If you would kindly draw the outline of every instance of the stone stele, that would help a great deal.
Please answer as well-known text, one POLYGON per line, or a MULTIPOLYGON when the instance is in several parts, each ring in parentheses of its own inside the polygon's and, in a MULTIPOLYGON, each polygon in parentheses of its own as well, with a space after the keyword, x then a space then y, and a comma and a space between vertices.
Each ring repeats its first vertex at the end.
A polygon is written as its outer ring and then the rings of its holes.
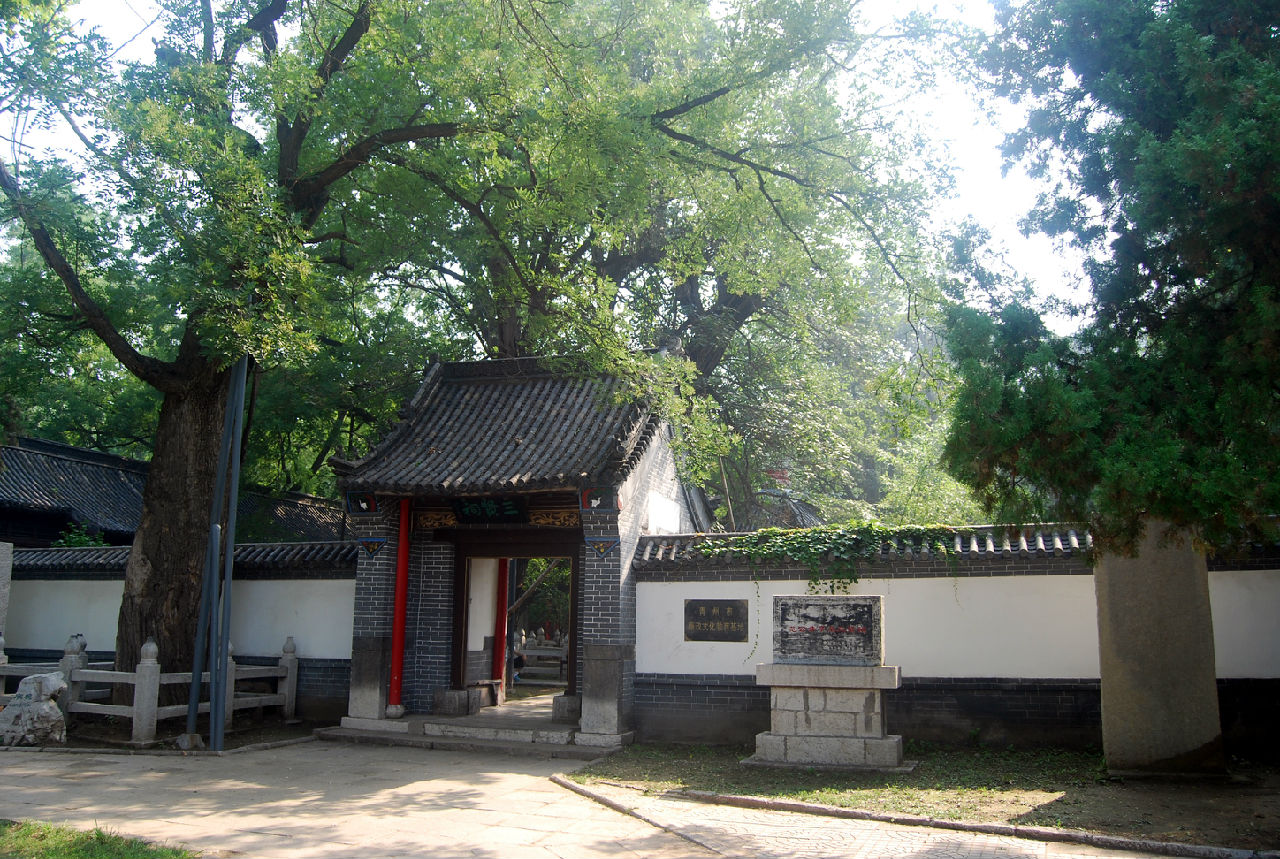
POLYGON ((66 743, 66 728, 63 715, 57 704, 57 697, 68 687, 61 671, 27 676, 21 680, 17 690, 0 714, 0 743, 7 746, 20 745, 41 745, 49 743, 66 743))

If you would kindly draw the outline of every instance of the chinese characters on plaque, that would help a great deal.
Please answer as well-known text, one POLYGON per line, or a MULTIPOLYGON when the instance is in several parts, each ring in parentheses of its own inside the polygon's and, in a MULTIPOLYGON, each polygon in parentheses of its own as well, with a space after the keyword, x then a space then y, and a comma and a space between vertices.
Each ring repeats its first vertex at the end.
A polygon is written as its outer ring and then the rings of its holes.
POLYGON ((684 604, 684 640, 692 641, 747 642, 748 626, 747 601, 731 599, 685 599, 684 604))

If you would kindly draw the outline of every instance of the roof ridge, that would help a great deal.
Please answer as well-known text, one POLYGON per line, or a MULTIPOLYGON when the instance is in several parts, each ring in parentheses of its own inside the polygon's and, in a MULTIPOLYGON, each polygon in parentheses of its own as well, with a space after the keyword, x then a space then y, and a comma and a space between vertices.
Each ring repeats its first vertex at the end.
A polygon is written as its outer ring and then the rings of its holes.
POLYGON ((5 444, 0 447, 40 456, 50 457, 78 464, 117 471, 124 470, 145 473, 149 470, 149 462, 119 455, 54 441, 29 437, 20 437, 17 444, 5 444), (45 449, 43 445, 54 445, 54 449, 45 449), (114 460, 114 464, 105 460, 114 460), (34 442, 34 445, 24 443, 34 442))

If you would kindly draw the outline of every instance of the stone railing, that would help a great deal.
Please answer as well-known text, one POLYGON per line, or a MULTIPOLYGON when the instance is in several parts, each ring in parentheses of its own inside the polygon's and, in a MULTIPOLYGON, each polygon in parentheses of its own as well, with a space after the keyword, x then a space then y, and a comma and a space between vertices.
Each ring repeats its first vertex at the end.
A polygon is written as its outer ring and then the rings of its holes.
MULTIPOLYGON (((96 714, 130 719, 132 726, 131 745, 146 746, 156 743, 157 721, 185 716, 188 712, 188 704, 158 705, 161 685, 179 684, 191 686, 192 672, 161 672, 156 644, 150 640, 140 648, 140 660, 134 672, 111 671, 107 663, 89 664, 86 654, 87 646, 83 635, 73 635, 68 639, 63 658, 57 663, 0 664, 0 677, 21 677, 59 671, 68 684, 58 703, 69 722, 72 714, 96 714), (110 688, 118 684, 133 685, 132 705, 101 703, 95 699, 111 697, 110 688)), ((238 666, 233 658, 229 658, 226 688, 225 723, 230 724, 234 710, 267 706, 281 706, 286 720, 295 718, 298 660, 292 636, 286 639, 278 665, 260 667, 238 666), (276 693, 267 694, 236 692, 236 683, 241 680, 277 679, 276 693)), ((208 714, 210 707, 208 700, 199 703, 199 712, 208 714)), ((202 681, 208 689, 209 673, 203 672, 202 681)), ((0 704, 7 703, 9 696, 0 694, 0 704)))

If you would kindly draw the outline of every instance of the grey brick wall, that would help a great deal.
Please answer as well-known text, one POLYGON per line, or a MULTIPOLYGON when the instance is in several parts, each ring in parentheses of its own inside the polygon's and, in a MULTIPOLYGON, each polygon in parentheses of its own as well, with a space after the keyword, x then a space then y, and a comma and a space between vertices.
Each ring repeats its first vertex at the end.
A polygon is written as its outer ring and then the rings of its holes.
POLYGON ((353 639, 371 638, 390 635, 394 594, 394 580, 398 531, 398 499, 379 497, 379 514, 368 516, 354 516, 350 518, 349 528, 356 539, 373 538, 384 538, 385 542, 377 553, 371 556, 366 552, 362 552, 357 563, 355 583, 355 600, 353 622, 353 639))
POLYGON ((428 712, 432 706, 434 690, 450 685, 450 651, 452 639, 454 548, 451 544, 420 539, 411 544, 404 672, 404 703, 409 712, 428 712))
MULTIPOLYGON (((297 694, 300 700, 307 699, 330 699, 341 702, 345 705, 350 679, 350 660, 342 659, 322 659, 300 658, 298 665, 298 677, 297 694)), ((278 659, 270 657, 245 656, 236 658, 237 665, 272 666, 278 664, 278 659)), ((300 715, 309 718, 305 706, 300 708, 300 715)))
MULTIPOLYGON (((635 589, 633 580, 624 581, 622 558, 626 545, 625 541, 602 557, 593 549, 585 548, 582 555, 581 572, 580 622, 581 640, 585 643, 614 644, 635 644, 635 589)), ((581 515, 584 537, 611 540, 619 540, 621 515, 618 511, 584 510, 581 515)), ((635 540, 633 536, 630 547, 634 551, 635 540)))
MULTIPOLYGON (((1092 747, 1100 745, 1100 694, 1098 680, 951 678, 904 678, 902 688, 884 693, 889 731, 909 738, 950 743, 979 742, 999 745, 1013 743, 1092 747)), ((643 739, 722 743, 750 743, 756 732, 769 729, 769 688, 756 685, 753 675, 678 675, 644 674, 637 677, 636 708, 639 734, 643 739)))

